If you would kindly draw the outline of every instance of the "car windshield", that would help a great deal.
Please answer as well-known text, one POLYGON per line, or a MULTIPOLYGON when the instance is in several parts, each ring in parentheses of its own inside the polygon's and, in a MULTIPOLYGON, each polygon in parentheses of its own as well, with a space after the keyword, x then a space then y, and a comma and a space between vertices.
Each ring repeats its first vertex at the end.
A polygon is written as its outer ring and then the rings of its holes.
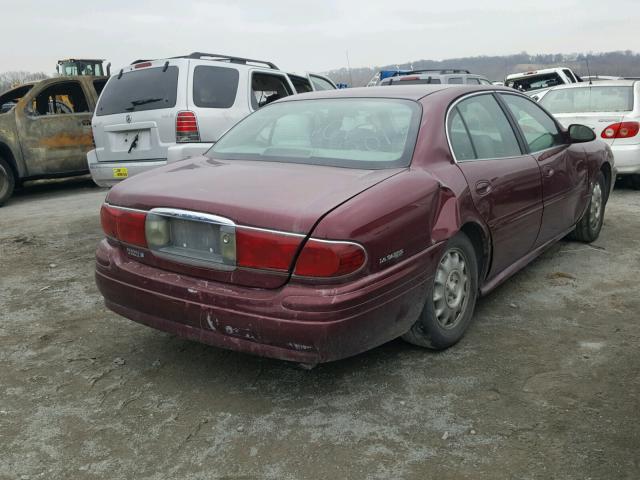
POLYGON ((540 100, 540 104, 549 110, 552 114, 561 113, 613 112, 623 112, 633 110, 633 91, 631 86, 590 86, 592 87, 571 88, 551 90, 540 100))
POLYGON ((506 86, 522 91, 527 91, 553 87, 564 83, 558 74, 559 73, 552 72, 552 73, 537 75, 530 75, 506 81, 506 86))
POLYGON ((343 98, 288 101, 274 104, 255 112, 229 131, 206 155, 213 158, 270 161, 337 166, 350 168, 377 169, 407 166, 410 162, 415 144, 421 112, 419 104, 413 101, 393 99, 367 99, 343 98))

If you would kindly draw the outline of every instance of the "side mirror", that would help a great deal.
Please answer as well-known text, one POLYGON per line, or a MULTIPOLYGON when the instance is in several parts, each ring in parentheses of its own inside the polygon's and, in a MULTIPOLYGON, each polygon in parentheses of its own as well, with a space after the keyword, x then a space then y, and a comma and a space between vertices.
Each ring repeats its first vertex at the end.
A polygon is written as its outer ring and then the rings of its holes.
POLYGON ((584 125, 578 124, 571 124, 568 129, 569 138, 572 143, 583 143, 590 142, 596 139, 596 134, 591 128, 584 125))

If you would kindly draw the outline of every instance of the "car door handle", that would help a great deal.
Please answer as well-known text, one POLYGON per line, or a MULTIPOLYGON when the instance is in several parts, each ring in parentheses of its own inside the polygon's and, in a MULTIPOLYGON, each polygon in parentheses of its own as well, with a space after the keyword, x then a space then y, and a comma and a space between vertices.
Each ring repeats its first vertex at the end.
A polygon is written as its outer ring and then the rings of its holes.
POLYGON ((485 195, 491 192, 492 188, 492 186, 490 182, 486 180, 482 180, 477 182, 475 186, 476 192, 480 195, 485 195))
POLYGON ((552 168, 547 166, 543 168, 543 174, 545 178, 549 178, 553 176, 555 172, 556 171, 552 168))

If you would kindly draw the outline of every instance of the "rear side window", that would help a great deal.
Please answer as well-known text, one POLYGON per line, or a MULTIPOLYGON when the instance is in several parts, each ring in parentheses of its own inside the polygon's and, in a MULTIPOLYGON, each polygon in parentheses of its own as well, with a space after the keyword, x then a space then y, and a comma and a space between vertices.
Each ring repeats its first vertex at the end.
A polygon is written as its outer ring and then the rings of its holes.
POLYGON ((230 108, 235 102, 239 80, 239 74, 236 69, 213 66, 201 66, 195 66, 194 72, 193 85, 193 100, 195 105, 202 108, 230 108))
POLYGON ((469 136, 469 134, 457 108, 454 108, 450 113, 448 130, 451 144, 456 160, 459 161, 472 160, 476 158, 475 152, 469 136))
POLYGON ((480 84, 480 80, 477 78, 472 77, 468 77, 467 80, 467 84, 473 84, 478 85, 480 84))
POLYGON ((568 77, 571 82, 572 83, 576 83, 577 81, 570 69, 563 69, 563 73, 568 77))
POLYGON ((489 159, 521 156, 521 151, 514 132, 504 113, 494 97, 488 93, 484 95, 476 95, 460 102, 457 107, 469 133, 474 150, 478 159, 489 159))
POLYGON ((629 86, 588 86, 590 87, 571 88, 551 90, 540 100, 540 104, 553 114, 560 113, 617 112, 625 112, 633 110, 633 87, 629 86))
POLYGON ((448 84, 463 84, 463 80, 462 77, 452 77, 448 79, 448 84))
POLYGON ((47 87, 37 95, 31 104, 27 107, 30 115, 34 116, 85 113, 90 111, 85 94, 79 82, 72 81, 67 82, 55 83, 47 87))
POLYGON ((297 93, 301 93, 312 92, 313 88, 311 84, 307 78, 289 74, 289 77, 297 93))
POLYGON ((146 68, 125 73, 119 78, 113 75, 105 87, 96 110, 96 116, 109 115, 137 111, 144 111, 176 107, 178 77, 179 69, 175 66, 170 66, 164 71, 164 67, 146 68))

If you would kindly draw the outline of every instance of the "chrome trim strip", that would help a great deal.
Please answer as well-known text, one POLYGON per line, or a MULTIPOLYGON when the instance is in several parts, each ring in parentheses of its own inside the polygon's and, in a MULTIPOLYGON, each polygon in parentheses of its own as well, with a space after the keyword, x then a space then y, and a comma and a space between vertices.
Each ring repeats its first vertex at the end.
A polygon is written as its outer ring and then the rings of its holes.
POLYGON ((236 226, 235 222, 227 218, 216 215, 178 209, 160 207, 162 208, 153 208, 147 212, 149 213, 161 216, 177 218, 181 219, 228 226, 232 227, 236 226))
POLYGON ((236 228, 242 230, 247 230, 260 231, 269 233, 273 233, 281 235, 291 236, 301 238, 305 238, 308 236, 304 234, 293 233, 277 230, 258 227, 254 227, 242 225, 236 225, 236 228))

